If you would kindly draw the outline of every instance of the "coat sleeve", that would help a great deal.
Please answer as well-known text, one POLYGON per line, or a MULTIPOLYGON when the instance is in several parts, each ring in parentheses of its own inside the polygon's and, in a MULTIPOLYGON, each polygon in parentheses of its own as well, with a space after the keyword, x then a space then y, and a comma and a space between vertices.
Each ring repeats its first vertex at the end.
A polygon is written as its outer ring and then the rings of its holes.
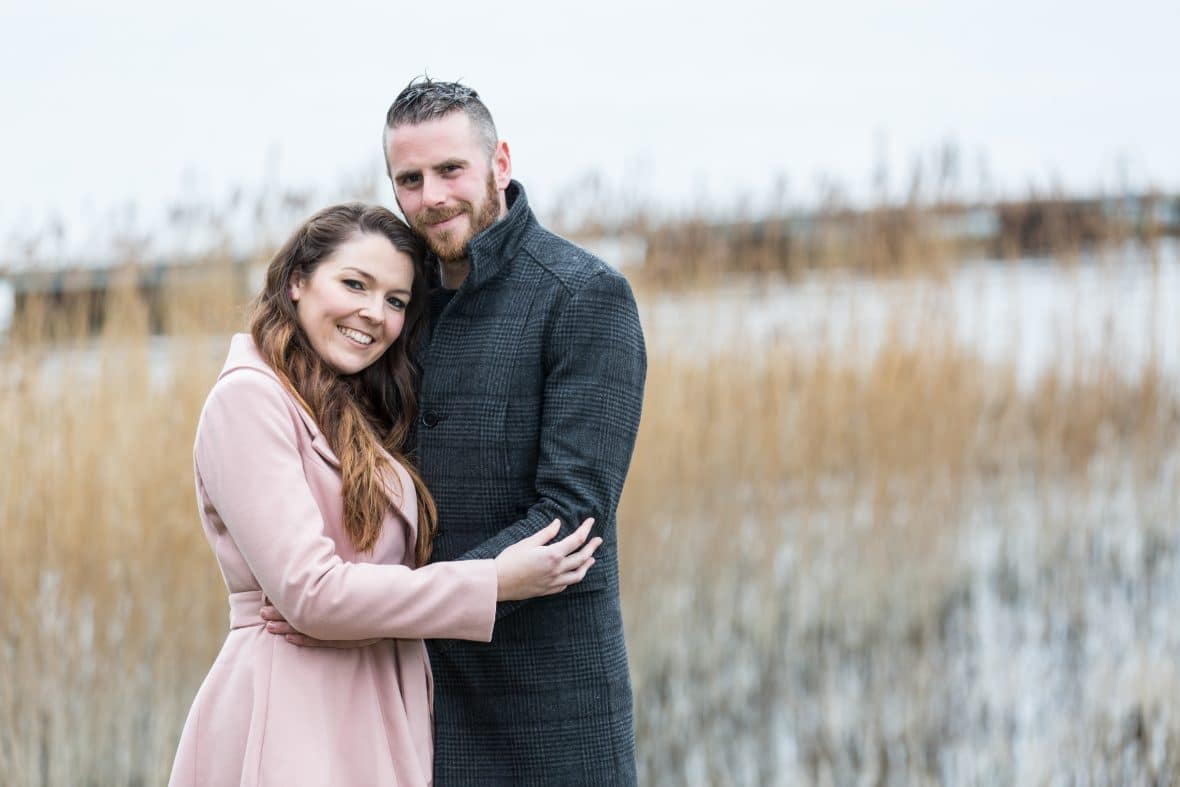
POLYGON ((294 628, 319 639, 406 638, 448 638, 490 641, 494 620, 497 583, 495 565, 491 560, 471 563, 443 562, 415 569, 400 565, 345 562, 336 552, 334 542, 324 534, 324 521, 306 480, 296 435, 301 425, 279 383, 258 372, 241 369, 222 378, 211 393, 201 417, 194 453, 198 476, 206 496, 267 597, 294 628))
MULTIPOLYGON (((640 419, 646 370, 645 344, 634 298, 626 279, 610 269, 597 274, 562 304, 546 341, 542 420, 535 486, 537 499, 524 516, 463 555, 460 559, 486 559, 539 530, 556 518, 563 521, 559 538, 568 535, 585 517, 596 517, 594 532, 605 540, 598 554, 613 556, 616 550, 615 514, 633 452, 640 419)), ((496 617, 502 617, 526 602, 500 603, 496 617)), ((608 568, 597 564, 590 573, 608 568)), ((617 563, 609 569, 617 573, 617 563)))

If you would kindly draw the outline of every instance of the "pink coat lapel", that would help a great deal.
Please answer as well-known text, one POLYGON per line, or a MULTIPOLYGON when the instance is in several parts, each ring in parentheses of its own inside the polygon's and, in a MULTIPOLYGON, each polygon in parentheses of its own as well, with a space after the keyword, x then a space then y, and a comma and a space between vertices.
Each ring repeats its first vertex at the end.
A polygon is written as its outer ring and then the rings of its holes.
MULTIPOLYGON (((386 454, 389 465, 394 470, 383 479, 389 498, 393 503, 390 514, 400 520, 406 528, 410 545, 415 542, 417 535, 417 505, 411 479, 400 464, 386 454), (413 516, 409 516, 404 509, 409 501, 413 506, 413 516)), ((218 379, 236 369, 247 368, 256 370, 280 382, 280 378, 258 352, 251 336, 247 334, 235 334, 231 340, 230 350, 218 379)), ((339 472, 341 468, 340 461, 330 447, 326 438, 311 415, 283 385, 284 391, 292 401, 307 431, 312 449, 339 472)))

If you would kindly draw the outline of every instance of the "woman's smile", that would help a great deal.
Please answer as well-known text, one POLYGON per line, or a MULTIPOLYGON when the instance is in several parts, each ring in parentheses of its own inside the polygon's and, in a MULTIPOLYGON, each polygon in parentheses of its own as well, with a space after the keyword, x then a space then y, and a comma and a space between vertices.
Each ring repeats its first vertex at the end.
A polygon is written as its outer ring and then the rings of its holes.
POLYGON ((358 330, 344 326, 337 326, 338 331, 351 342, 361 347, 366 348, 373 343, 374 337, 358 330))

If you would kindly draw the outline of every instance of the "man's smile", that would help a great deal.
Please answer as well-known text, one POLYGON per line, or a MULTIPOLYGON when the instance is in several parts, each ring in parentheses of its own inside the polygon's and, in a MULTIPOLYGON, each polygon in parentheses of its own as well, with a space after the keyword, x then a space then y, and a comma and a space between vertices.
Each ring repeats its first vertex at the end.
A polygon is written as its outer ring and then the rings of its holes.
POLYGON ((462 210, 450 216, 439 220, 438 221, 428 222, 428 226, 432 228, 441 228, 463 215, 462 210))

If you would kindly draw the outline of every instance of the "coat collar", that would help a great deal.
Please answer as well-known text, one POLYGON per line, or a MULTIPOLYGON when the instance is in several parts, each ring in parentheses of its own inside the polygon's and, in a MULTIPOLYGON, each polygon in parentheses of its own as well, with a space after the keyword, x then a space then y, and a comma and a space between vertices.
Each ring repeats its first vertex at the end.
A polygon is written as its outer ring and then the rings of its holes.
MULTIPOLYGON (((340 461, 331 449, 327 440, 310 414, 291 392, 261 355, 251 335, 240 332, 232 337, 229 352, 218 379, 238 369, 253 369, 266 375, 281 385, 284 392, 292 401, 309 435, 312 448, 337 471, 341 469, 340 461)), ((389 455, 384 453, 397 482, 393 483, 387 475, 381 479, 392 504, 391 513, 407 528, 409 544, 415 543, 417 535, 417 513, 414 507, 402 508, 409 494, 413 493, 413 483, 405 469, 389 455), (406 512, 412 508, 412 515, 406 512)))
POLYGON ((340 462, 331 449, 315 421, 300 402, 289 390, 272 368, 261 355, 251 335, 240 332, 232 337, 229 352, 218 379, 238 369, 251 369, 261 372, 280 384, 285 394, 293 401, 311 440, 312 447, 335 468, 340 469, 340 462))
POLYGON ((518 181, 512 180, 506 190, 507 214, 471 240, 469 248, 471 269, 461 289, 475 289, 481 287, 509 266, 509 261, 517 254, 530 228, 536 221, 528 203, 524 188, 518 181))

